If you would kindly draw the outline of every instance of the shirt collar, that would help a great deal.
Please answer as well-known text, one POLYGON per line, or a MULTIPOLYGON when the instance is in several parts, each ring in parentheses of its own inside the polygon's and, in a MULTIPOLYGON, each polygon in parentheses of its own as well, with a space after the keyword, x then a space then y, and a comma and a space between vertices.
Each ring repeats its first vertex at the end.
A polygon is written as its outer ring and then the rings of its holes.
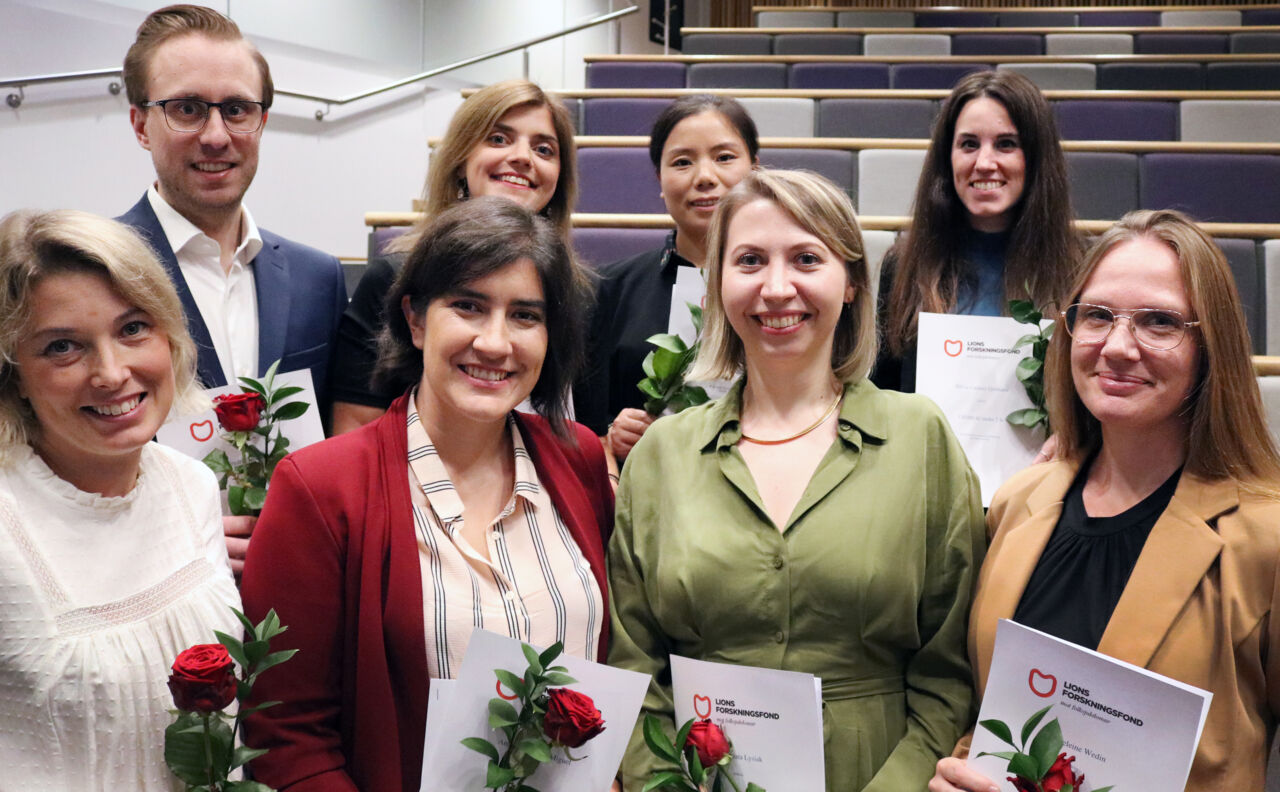
POLYGON ((676 268, 680 266, 696 266, 679 254, 676 249, 676 231, 672 230, 666 237, 659 261, 661 271, 674 283, 676 268))
MULTIPOLYGON (((848 444, 859 448, 863 437, 873 438, 877 442, 886 441, 888 420, 885 411, 884 399, 880 397, 878 388, 865 378, 857 383, 845 383, 839 418, 838 434, 848 444)), ((704 451, 735 445, 742 439, 740 423, 742 392, 747 378, 743 376, 734 384, 726 395, 712 404, 704 434, 698 438, 700 448, 704 451)))
MULTIPOLYGON (((147 196, 153 211, 169 244, 175 255, 194 240, 199 239, 213 240, 170 205, 159 193, 154 183, 148 188, 147 196)), ((242 237, 235 253, 236 260, 246 265, 255 258, 263 246, 262 236, 247 207, 241 205, 242 229, 242 237)))

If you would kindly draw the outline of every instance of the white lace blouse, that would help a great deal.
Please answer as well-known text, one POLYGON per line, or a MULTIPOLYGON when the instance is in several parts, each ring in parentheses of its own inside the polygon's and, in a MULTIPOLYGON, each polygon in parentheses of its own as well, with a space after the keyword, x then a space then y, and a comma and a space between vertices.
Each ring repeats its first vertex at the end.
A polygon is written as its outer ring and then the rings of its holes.
POLYGON ((237 635, 240 628, 230 608, 240 606, 223 543, 218 495, 213 474, 199 462, 151 442, 144 448, 138 485, 125 497, 105 497, 81 491, 58 477, 28 448, 0 473, 0 769, 0 791, 179 790, 163 762, 163 734, 173 706, 166 682, 173 658, 190 644, 216 642, 215 629, 237 635))

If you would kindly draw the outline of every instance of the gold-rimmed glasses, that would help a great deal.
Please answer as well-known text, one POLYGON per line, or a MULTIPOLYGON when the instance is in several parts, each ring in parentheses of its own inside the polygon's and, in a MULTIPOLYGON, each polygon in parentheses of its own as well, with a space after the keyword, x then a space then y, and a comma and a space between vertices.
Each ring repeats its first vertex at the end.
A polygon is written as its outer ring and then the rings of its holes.
POLYGON ((1095 345, 1104 343, 1120 319, 1127 320, 1129 330, 1137 342, 1143 346, 1156 351, 1167 351, 1176 348, 1186 336, 1186 329, 1200 325, 1200 321, 1187 321, 1181 313, 1172 309, 1154 308, 1139 308, 1126 313, 1122 313, 1110 307, 1086 303, 1075 303, 1061 313, 1064 327, 1073 340, 1081 344, 1095 345))

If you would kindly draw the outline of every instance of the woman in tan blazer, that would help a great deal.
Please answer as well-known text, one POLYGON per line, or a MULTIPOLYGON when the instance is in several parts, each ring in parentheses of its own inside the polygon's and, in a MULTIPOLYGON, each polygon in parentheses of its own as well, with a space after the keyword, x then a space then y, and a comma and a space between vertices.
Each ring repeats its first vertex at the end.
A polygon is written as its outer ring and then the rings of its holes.
MULTIPOLYGON (((1030 467, 1007 482, 994 497, 987 519, 992 539, 971 612, 969 648, 980 695, 986 685, 998 619, 1008 618, 1214 693, 1186 790, 1263 790, 1268 749, 1280 708, 1280 623, 1272 627, 1272 613, 1280 613, 1280 456, 1269 435, 1252 369, 1245 319, 1227 262, 1213 242, 1185 216, 1167 210, 1130 213, 1096 241, 1072 290, 1045 365, 1050 416, 1061 446, 1057 461, 1030 467)), ((959 757, 940 760, 930 792, 997 790, 995 782, 965 767, 959 757)), ((967 755, 967 739, 957 746, 956 757, 967 755)))

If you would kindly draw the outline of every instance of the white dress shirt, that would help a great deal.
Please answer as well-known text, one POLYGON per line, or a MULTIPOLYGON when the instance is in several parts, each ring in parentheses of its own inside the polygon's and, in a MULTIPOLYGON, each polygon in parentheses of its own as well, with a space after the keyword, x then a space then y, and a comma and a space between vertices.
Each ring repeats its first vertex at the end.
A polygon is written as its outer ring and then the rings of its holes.
POLYGON ((147 191, 148 199, 168 241, 209 333, 228 384, 235 385, 240 376, 258 377, 258 318, 254 272, 251 264, 263 245, 261 235, 248 210, 242 206, 242 236, 229 270, 223 269, 219 244, 177 212, 162 198, 153 184, 147 191))

